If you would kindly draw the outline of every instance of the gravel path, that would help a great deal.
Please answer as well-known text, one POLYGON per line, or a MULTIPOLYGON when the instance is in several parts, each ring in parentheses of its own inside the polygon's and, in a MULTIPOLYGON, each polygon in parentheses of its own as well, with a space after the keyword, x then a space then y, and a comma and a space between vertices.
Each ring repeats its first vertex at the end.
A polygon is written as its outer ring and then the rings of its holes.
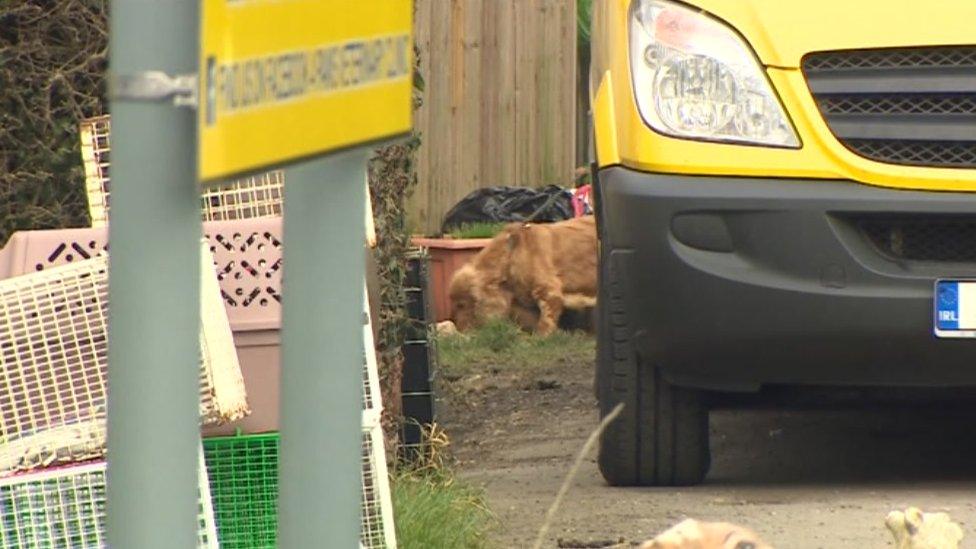
MULTIPOLYGON (((574 547, 567 541, 592 542, 623 539, 625 545, 648 538, 685 517, 734 521, 750 527, 778 548, 880 548, 892 546, 882 522, 888 511, 910 505, 949 512, 968 531, 962 547, 976 547, 976 436, 976 413, 920 411, 905 407, 898 409, 785 411, 764 409, 728 409, 713 412, 711 426, 713 466, 704 486, 678 489, 610 488, 601 479, 592 455, 588 459, 551 528, 547 547, 574 547)), ((598 419, 592 388, 592 361, 588 358, 533 368, 531 375, 490 371, 449 382, 440 409, 441 420, 451 439, 462 477, 484 486, 500 524, 495 534, 498 547, 528 547, 532 542, 542 519, 574 457, 598 419)))

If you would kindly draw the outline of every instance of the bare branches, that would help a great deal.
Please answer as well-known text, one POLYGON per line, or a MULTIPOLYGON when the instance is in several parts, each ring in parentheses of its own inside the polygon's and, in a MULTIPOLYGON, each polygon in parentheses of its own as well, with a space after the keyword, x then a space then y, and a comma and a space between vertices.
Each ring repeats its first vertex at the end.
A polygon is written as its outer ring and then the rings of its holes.
POLYGON ((0 246, 17 230, 87 225, 87 212, 78 137, 78 122, 82 118, 105 113, 104 81, 107 64, 107 0, 33 0, 21 2, 0 2, 0 246))

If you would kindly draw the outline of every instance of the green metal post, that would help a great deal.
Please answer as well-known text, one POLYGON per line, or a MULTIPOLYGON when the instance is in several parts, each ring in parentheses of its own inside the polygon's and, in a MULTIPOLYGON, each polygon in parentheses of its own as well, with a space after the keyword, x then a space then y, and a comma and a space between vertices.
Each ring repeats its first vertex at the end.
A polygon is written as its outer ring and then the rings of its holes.
POLYGON ((368 154, 363 148, 342 152, 288 169, 285 174, 284 259, 285 269, 282 330, 282 366, 279 543, 283 549, 338 548, 357 548, 359 517, 363 350, 363 302, 365 227, 365 173, 368 154))
MULTIPOLYGON (((119 548, 159 549, 190 548, 197 545, 199 405, 199 295, 201 223, 199 193, 195 172, 195 111, 174 106, 171 99, 112 99, 112 194, 110 232, 110 273, 108 547, 119 548)), ((113 0, 111 7, 110 71, 113 77, 137 76, 146 71, 162 71, 170 75, 196 73, 199 11, 198 0, 155 2, 140 0, 113 0)))

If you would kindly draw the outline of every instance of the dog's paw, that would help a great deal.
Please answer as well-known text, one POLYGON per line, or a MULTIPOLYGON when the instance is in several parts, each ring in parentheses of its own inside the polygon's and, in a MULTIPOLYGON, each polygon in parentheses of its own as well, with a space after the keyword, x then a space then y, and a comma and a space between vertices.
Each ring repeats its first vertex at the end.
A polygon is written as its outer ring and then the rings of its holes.
POLYGON ((692 519, 686 519, 651 540, 644 542, 639 549, 772 549, 770 545, 764 542, 753 532, 743 527, 729 523, 702 522, 692 519))
POLYGON ((963 537, 963 532, 960 526, 952 521, 947 513, 923 513, 919 508, 910 507, 904 511, 892 511, 886 518, 886 526, 895 539, 895 548, 900 549, 957 549, 963 537))

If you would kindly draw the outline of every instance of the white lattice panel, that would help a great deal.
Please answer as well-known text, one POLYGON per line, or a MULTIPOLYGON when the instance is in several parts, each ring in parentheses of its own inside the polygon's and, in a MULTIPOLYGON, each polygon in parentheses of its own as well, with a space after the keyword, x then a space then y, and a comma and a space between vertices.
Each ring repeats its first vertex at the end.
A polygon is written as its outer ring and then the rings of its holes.
MULTIPOLYGON (((97 461, 86 464, 52 469, 0 479, 0 546, 6 548, 29 549, 103 549, 107 547, 106 532, 106 461, 97 461)), ((205 468, 200 466, 198 486, 200 490, 198 548, 219 549, 209 485, 205 468)))
POLYGON ((363 432, 362 454, 363 458, 362 483, 361 532, 360 540, 362 547, 369 549, 393 549, 397 547, 395 533, 393 510, 384 446, 384 438, 381 426, 378 423, 374 425, 364 425, 363 432))
POLYGON ((220 221, 281 216, 283 201, 283 172, 279 170, 238 180, 228 185, 205 188, 202 195, 203 220, 208 221, 220 221))
POLYGON ((105 115, 85 120, 80 125, 81 152, 86 178, 86 193, 88 201, 90 217, 93 227, 105 226, 108 221, 110 186, 109 173, 110 157, 110 119, 109 115, 105 115))
MULTIPOLYGON (((107 255, 0 281, 0 474, 101 457, 105 450, 106 385, 107 381, 108 293, 107 255)), ((238 419, 248 412, 243 382, 229 326, 212 275, 202 279, 201 378, 200 412, 203 423, 213 423, 238 419)), ((206 262, 211 260, 203 247, 206 262)))
POLYGON ((363 425, 369 425, 378 424, 382 410, 381 393, 372 327, 372 320, 370 316, 368 294, 364 283, 363 296, 364 303, 363 324, 364 358, 363 381, 363 425))
MULTIPOLYGON (((201 196, 201 213, 203 221, 219 221, 281 216, 283 201, 283 171, 278 170, 240 179, 227 184, 208 187, 203 190, 201 196)), ((106 115, 84 120, 80 123, 81 152, 86 174, 86 188, 92 227, 104 226, 108 223, 110 210, 110 116, 106 115)))
POLYGON ((369 308, 368 291, 364 280, 363 291, 363 325, 364 359, 363 412, 362 416, 363 436, 362 448, 363 462, 362 485, 361 534, 361 546, 365 548, 396 548, 394 520, 384 444, 384 437, 381 424, 382 402, 377 363, 369 308))

